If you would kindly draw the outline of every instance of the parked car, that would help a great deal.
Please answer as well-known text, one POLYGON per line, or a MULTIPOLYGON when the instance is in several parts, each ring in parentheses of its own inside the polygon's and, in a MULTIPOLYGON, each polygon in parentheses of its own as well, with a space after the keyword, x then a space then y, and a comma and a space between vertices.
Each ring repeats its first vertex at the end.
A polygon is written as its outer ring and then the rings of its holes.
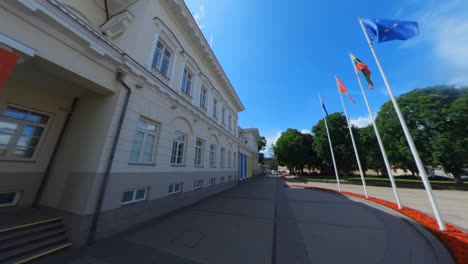
POLYGON ((290 172, 285 170, 281 170, 280 172, 285 176, 290 176, 290 172))

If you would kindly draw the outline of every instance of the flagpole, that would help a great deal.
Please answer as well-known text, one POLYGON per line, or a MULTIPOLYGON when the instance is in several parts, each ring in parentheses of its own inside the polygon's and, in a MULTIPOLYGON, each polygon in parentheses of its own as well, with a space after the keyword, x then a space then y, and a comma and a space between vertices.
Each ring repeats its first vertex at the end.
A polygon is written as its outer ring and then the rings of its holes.
POLYGON ((375 60, 383 79, 397 115, 408 143, 419 172, 421 176, 424 186, 437 221, 439 226, 439 229, 443 231, 447 230, 446 226, 439 211, 437 203, 433 195, 431 186, 426 173, 425 169, 408 128, 397 102, 394 96, 385 74, 369 37, 362 21, 362 18, 358 18, 360 24, 368 43, 375 60))
MULTIPOLYGON (((338 172, 337 168, 334 154, 333 149, 332 143, 328 127, 327 123, 326 114, 325 115, 323 108, 322 110, 322 114, 324 119, 327 135, 330 149, 333 163, 334 168, 335 172, 336 179, 337 181, 337 186, 340 193, 341 191, 338 172)), ((323 104, 323 102, 321 97, 319 93, 320 102, 322 106, 323 104)))
POLYGON ((402 209, 402 207, 399 196, 394 178, 391 172, 391 169, 390 164, 387 157, 385 149, 373 115, 369 104, 358 72, 354 64, 353 57, 352 59, 351 54, 350 52, 350 57, 360 88, 369 113, 369 116, 372 122, 375 134, 376 134, 377 140, 382 154, 387 172, 389 176, 396 201, 399 209, 402 209))
MULTIPOLYGON (((368 198, 368 196, 366 184, 363 172, 361 165, 357 148, 355 142, 352 130, 351 124, 350 124, 347 112, 341 92, 338 85, 338 90, 343 107, 345 114, 349 130, 350 133, 353 146, 357 162, 360 173, 361 178, 366 198, 368 198)), ((335 78, 336 80, 336 75, 335 78)))

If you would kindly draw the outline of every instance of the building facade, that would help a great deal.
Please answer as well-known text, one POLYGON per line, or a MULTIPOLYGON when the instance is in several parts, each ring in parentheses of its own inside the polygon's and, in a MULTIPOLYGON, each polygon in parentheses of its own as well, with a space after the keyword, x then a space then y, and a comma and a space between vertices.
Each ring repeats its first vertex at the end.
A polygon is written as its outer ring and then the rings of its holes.
POLYGON ((259 173, 256 142, 254 138, 259 136, 256 129, 241 130, 238 125, 238 112, 245 110, 242 103, 183 0, 136 0, 130 1, 108 0, 22 0, 0 2, 0 48, 19 55, 20 59, 0 92, 0 210, 14 206, 21 207, 53 208, 62 214, 74 246, 82 246, 88 241, 105 237, 237 185, 240 179, 259 173))
POLYGON ((259 165, 258 160, 259 160, 258 153, 258 141, 260 140, 260 136, 259 132, 257 128, 250 128, 246 129, 241 129, 240 134, 241 143, 243 144, 240 148, 241 158, 241 165, 239 174, 239 178, 242 180, 251 177, 255 174, 259 173, 262 170, 259 165), (254 153, 251 156, 250 153, 254 153))

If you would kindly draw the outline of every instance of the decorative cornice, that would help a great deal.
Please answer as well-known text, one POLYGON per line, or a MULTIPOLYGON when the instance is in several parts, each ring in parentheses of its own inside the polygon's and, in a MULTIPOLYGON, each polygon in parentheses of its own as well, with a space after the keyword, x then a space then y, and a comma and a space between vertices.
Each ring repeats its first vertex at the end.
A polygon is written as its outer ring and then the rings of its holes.
POLYGON ((164 2, 168 8, 168 10, 173 12, 175 17, 185 19, 185 23, 181 23, 184 29, 189 35, 191 41, 195 42, 194 44, 200 46, 196 50, 203 53, 201 57, 209 65, 213 68, 215 73, 218 80, 224 87, 223 87, 226 92, 233 100, 239 111, 245 110, 245 108, 233 87, 227 76, 216 57, 208 42, 204 36, 183 0, 164 0, 161 2, 164 2))
POLYGON ((242 134, 247 133, 251 133, 258 139, 260 139, 260 134, 258 128, 249 128, 245 129, 241 129, 240 132, 242 134))

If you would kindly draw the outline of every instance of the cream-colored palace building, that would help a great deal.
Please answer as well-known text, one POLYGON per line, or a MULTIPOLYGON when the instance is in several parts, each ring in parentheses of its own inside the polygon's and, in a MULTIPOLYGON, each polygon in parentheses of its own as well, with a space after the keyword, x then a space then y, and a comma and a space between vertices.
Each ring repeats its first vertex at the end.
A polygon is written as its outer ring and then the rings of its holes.
POLYGON ((82 246, 88 241, 101 238, 198 201, 203 198, 235 186, 242 180, 260 172, 257 151, 258 130, 253 128, 243 130, 238 127, 238 113, 244 110, 244 106, 184 2, 180 0, 9 0, 0 2, 0 48, 20 55, 20 59, 0 91, 0 215, 14 214, 21 209, 50 210, 61 215, 69 238, 74 246, 82 246))

